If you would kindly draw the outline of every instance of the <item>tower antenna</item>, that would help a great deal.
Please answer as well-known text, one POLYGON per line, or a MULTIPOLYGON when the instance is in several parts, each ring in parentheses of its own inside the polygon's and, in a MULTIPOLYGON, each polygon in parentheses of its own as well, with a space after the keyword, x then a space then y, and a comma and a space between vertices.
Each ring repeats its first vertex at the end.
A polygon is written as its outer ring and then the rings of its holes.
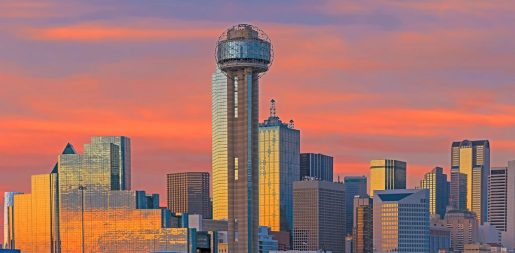
POLYGON ((270 116, 271 118, 275 118, 276 116, 276 101, 273 99, 271 99, 270 104, 270 116))

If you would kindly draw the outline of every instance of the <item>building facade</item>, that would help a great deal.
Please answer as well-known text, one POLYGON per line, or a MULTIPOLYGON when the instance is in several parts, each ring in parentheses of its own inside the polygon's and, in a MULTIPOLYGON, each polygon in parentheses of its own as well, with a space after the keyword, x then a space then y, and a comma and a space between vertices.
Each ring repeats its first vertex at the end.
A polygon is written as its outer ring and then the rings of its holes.
POLYGON ((259 125, 259 209, 259 216, 260 226, 270 227, 272 231, 291 231, 293 220, 293 182, 298 181, 300 166, 300 131, 294 128, 293 124, 284 124, 276 114, 275 100, 271 99, 270 117, 259 125))
POLYGON ((406 162, 396 160, 385 159, 381 160, 372 160, 370 163, 370 188, 369 195, 373 196, 375 191, 383 190, 404 189, 406 188, 406 162))
POLYGON ((451 235, 451 249, 457 251, 463 251, 465 244, 476 243, 479 239, 478 231, 479 231, 477 218, 475 213, 469 211, 463 210, 451 210, 446 213, 444 220, 444 224, 450 229, 451 235))
POLYGON ((294 183, 294 209, 293 250, 311 250, 309 251, 322 250, 331 251, 335 253, 343 253, 344 249, 345 227, 345 217, 344 188, 343 184, 324 181, 298 181, 294 183))
MULTIPOLYGON (((9 229, 14 236, 14 246, 23 252, 30 253, 60 252, 65 253, 88 252, 150 252, 168 250, 180 252, 191 252, 196 246, 190 242, 191 232, 188 228, 172 228, 170 220, 171 214, 165 209, 137 209, 137 191, 119 190, 120 185, 130 185, 130 183, 119 181, 128 177, 120 177, 120 144, 116 144, 116 138, 92 138, 92 143, 84 145, 84 154, 61 154, 58 158, 58 168, 57 173, 32 176, 32 193, 15 195, 13 207, 14 220, 9 229)), ((140 205, 148 206, 148 203, 140 205)))
POLYGON ((501 232, 502 238, 502 244, 511 248, 515 248, 515 161, 509 161, 507 167, 498 167, 492 168, 490 172, 489 193, 489 205, 488 210, 489 214, 488 219, 489 223, 494 226, 497 230, 501 232))
POLYGON ((353 206, 354 202, 354 197, 357 196, 362 197, 367 196, 367 178, 364 176, 344 176, 345 198, 346 224, 346 235, 352 235, 353 231, 353 216, 354 210, 353 206))
POLYGON ((299 180, 302 180, 306 178, 314 178, 318 180, 333 182, 333 157, 327 155, 316 153, 302 153, 300 156, 300 176, 299 180))
POLYGON ((0 248, 11 249, 9 248, 14 248, 14 246, 12 246, 12 241, 13 235, 11 235, 9 229, 11 223, 12 225, 13 221, 13 217, 12 208, 14 200, 14 196, 22 193, 16 192, 5 192, 4 195, 4 217, 3 221, 4 223, 3 240, 3 244, 0 248))
POLYGON ((455 172, 451 172, 450 193, 449 201, 449 205, 452 209, 457 210, 467 210, 467 176, 465 173, 455 172))
POLYGON ((199 214, 208 219, 212 218, 210 207, 210 199, 209 195, 210 189, 209 185, 210 183, 210 177, 208 172, 184 172, 180 173, 167 174, 167 205, 170 211, 177 213, 199 214))
POLYGON ((354 223, 353 232, 353 253, 373 253, 373 199, 367 196, 361 197, 356 196, 353 201, 353 225, 354 223))
POLYGON ((451 242, 450 244, 451 236, 450 229, 448 229, 444 223, 439 218, 433 219, 432 217, 430 227, 430 253, 437 253, 441 250, 449 250, 451 247, 451 242), (433 220, 437 220, 434 223, 433 220))
POLYGON ((429 193, 427 189, 410 190, 402 189, 400 190, 394 190, 376 191, 373 201, 373 244, 374 252, 395 252, 426 253, 430 251, 430 238, 429 193))
POLYGON ((227 136, 227 82, 228 84, 227 77, 218 67, 212 76, 212 160, 213 214, 213 219, 220 220, 228 220, 228 152, 227 147, 228 143, 227 136))
POLYGON ((259 208, 259 165, 258 152, 259 82, 259 77, 267 71, 272 59, 272 45, 266 35, 256 27, 244 23, 230 28, 219 37, 216 49, 216 60, 219 68, 227 77, 226 103, 227 113, 227 173, 228 215, 229 227, 228 236, 229 252, 253 253, 257 252, 258 242, 259 208))
POLYGON ((435 167, 431 172, 426 173, 420 183, 420 188, 429 189, 430 210, 430 214, 433 215, 438 214, 442 219, 445 215, 446 209, 449 203, 449 197, 450 185, 447 179, 447 175, 443 173, 443 168, 439 167, 435 167))
POLYGON ((458 142, 453 142, 451 148, 451 172, 459 172, 467 175, 467 209, 475 213, 479 222, 482 223, 487 221, 488 209, 488 183, 490 168, 490 148, 488 140, 480 140, 474 141, 465 140, 458 142))

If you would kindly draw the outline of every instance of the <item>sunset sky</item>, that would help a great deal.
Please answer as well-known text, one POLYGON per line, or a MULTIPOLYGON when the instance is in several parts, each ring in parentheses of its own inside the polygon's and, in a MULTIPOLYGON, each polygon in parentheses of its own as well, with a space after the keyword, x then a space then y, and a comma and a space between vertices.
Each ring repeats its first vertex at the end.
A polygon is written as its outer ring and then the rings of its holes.
POLYGON ((268 100, 277 99, 278 115, 284 120, 294 119, 296 127, 301 130, 301 152, 323 152, 335 157, 335 174, 342 176, 368 174, 368 162, 372 159, 390 158, 408 161, 408 186, 415 186, 423 174, 435 166, 449 167, 451 141, 466 139, 489 139, 492 147, 492 166, 504 166, 515 154, 515 1, 398 1, 392 0, 364 1, 313 1, 291 0, 244 1, 98 0, 85 1, 73 0, 1 0, 0 5, 0 191, 30 192, 30 175, 48 173, 67 142, 71 142, 79 152, 92 135, 125 135, 132 138, 134 188, 160 193, 165 200, 165 173, 182 171, 211 171, 211 75, 215 68, 214 51, 218 36, 228 27, 238 23, 252 23, 268 33, 274 47, 275 59, 269 72, 261 79, 260 108, 261 120, 268 116, 268 100))

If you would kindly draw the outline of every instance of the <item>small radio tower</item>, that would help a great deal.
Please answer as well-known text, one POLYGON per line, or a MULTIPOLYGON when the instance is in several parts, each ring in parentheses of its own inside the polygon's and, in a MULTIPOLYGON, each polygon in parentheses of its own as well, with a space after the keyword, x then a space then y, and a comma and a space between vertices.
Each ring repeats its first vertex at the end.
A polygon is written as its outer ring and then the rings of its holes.
POLYGON ((276 116, 276 101, 273 99, 271 99, 270 110, 270 116, 271 118, 275 118, 276 116))
POLYGON ((292 120, 290 120, 288 126, 288 128, 293 129, 295 128, 294 121, 292 120))

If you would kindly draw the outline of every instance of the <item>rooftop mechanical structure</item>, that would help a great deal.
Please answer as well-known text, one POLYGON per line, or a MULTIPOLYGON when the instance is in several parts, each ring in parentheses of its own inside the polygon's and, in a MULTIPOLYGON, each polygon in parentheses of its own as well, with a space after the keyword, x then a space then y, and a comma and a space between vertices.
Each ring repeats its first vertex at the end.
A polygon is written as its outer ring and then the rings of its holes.
POLYGON ((259 199, 258 132, 259 84, 258 80, 269 68, 273 60, 273 52, 272 45, 267 35, 257 27, 246 24, 239 24, 228 29, 218 39, 215 56, 218 68, 227 76, 227 129, 214 129, 214 131, 227 131, 227 200, 229 231, 228 235, 229 253, 258 253, 259 199))

